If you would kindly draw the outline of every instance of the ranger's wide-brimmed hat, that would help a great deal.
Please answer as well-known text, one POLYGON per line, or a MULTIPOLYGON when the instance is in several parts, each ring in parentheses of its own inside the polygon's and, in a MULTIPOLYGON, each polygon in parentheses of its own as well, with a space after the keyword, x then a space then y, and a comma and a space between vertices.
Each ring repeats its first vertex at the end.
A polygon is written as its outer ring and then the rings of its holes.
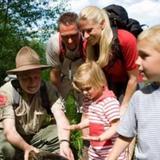
POLYGON ((8 70, 7 73, 10 74, 16 74, 20 72, 36 69, 43 69, 51 67, 50 65, 44 65, 40 64, 40 60, 39 56, 34 50, 27 46, 23 47, 22 47, 17 54, 16 59, 16 68, 11 70, 8 70))

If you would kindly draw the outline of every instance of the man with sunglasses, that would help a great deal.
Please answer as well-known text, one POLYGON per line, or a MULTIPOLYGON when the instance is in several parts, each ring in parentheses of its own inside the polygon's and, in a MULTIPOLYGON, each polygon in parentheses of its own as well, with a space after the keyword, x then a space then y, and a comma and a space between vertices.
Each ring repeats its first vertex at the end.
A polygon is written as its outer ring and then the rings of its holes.
MULTIPOLYGON (((46 57, 47 61, 48 64, 52 65, 53 68, 50 73, 50 80, 51 80, 53 84, 57 86, 63 98, 66 99, 69 93, 71 92, 72 88, 72 77, 75 71, 79 65, 83 63, 83 45, 82 36, 79 30, 78 25, 78 16, 76 13, 72 12, 66 12, 59 17, 58 22, 58 32, 51 36, 48 42, 46 53, 46 57)), ((79 105, 80 99, 79 101, 80 97, 77 93, 76 95, 74 95, 77 100, 79 105)))

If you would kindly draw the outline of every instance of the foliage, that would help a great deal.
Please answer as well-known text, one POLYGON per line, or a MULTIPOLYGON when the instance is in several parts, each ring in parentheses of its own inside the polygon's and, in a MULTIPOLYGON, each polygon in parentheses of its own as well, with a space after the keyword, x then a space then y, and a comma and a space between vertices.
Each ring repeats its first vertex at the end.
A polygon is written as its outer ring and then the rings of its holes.
POLYGON ((58 0, 54 1, 44 0, 38 0, 34 1, 30 0, 0 0, 0 45, 1 43, 0 50, 0 62, 1 66, 0 71, 1 69, 0 76, 0 85, 2 85, 4 77, 6 76, 6 70, 10 69, 15 67, 15 57, 19 49, 23 46, 27 45, 31 45, 36 51, 42 55, 43 63, 44 61, 44 43, 52 32, 56 29, 56 21, 60 14, 67 10, 67 0, 58 0), (65 6, 62 4, 66 4, 65 6))
MULTIPOLYGON (((78 107, 75 99, 73 91, 71 91, 68 95, 67 99, 66 100, 66 115, 68 118, 70 122, 70 124, 76 124, 80 122, 81 117, 81 113, 78 113, 77 111, 77 107, 78 107)), ((71 146, 75 154, 73 155, 75 155, 75 159, 77 159, 81 157, 82 153, 83 142, 81 136, 82 136, 81 131, 72 131, 71 136, 71 146)))
MULTIPOLYGON (((28 0, 0 0, 0 72, 0 85, 4 84, 3 80, 6 76, 6 71, 10 69, 15 68, 15 58, 18 51, 21 47, 25 46, 29 46, 32 48, 40 55, 42 63, 46 63, 45 58, 45 44, 51 33, 55 30, 57 26, 56 22, 59 15, 68 10, 69 6, 68 5, 67 0, 34 0, 36 1, 28 0)), ((71 124, 79 122, 81 115, 77 114, 77 110, 75 108, 75 100, 72 94, 68 97, 67 104, 68 108, 67 112, 67 116, 69 119, 71 124)), ((74 131, 71 136, 71 146, 79 158, 82 146, 81 133, 80 131, 74 131)), ((49 70, 45 70, 42 76, 47 80, 49 76, 49 70)))

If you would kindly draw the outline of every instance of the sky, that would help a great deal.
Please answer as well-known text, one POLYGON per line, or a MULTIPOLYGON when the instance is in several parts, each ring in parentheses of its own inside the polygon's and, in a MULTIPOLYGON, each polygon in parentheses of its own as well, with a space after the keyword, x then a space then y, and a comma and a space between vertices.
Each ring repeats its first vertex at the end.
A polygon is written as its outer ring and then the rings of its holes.
POLYGON ((127 10, 129 18, 133 18, 137 20, 142 24, 145 24, 150 27, 157 24, 160 24, 160 0, 69 0, 68 2, 70 3, 71 7, 71 11, 73 11, 77 13, 79 13, 82 8, 89 5, 95 5, 101 8, 102 8, 108 5, 113 4, 121 5, 127 10))

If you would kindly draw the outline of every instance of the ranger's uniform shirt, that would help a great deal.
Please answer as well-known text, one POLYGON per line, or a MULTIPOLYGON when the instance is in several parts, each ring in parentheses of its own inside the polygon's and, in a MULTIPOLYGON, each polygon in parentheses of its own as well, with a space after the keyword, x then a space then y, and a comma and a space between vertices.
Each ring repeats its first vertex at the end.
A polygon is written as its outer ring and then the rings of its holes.
MULTIPOLYGON (((19 92, 12 86, 11 82, 7 82, 7 83, 3 85, 0 89, 1 101, 3 101, 4 102, 0 104, 1 105, 0 114, 0 126, 2 129, 2 120, 7 119, 13 119, 16 123, 16 128, 19 133, 23 135, 30 135, 34 134, 44 127, 46 121, 49 116, 46 109, 42 106, 42 102, 41 98, 40 91, 33 95, 31 99, 30 100, 23 94, 19 94, 19 92)), ((52 84, 48 83, 47 84, 45 81, 48 94, 48 96, 51 106, 51 110, 53 113, 53 107, 57 106, 61 108, 63 111, 63 102, 62 98, 59 98, 59 95, 56 89, 52 84)))

